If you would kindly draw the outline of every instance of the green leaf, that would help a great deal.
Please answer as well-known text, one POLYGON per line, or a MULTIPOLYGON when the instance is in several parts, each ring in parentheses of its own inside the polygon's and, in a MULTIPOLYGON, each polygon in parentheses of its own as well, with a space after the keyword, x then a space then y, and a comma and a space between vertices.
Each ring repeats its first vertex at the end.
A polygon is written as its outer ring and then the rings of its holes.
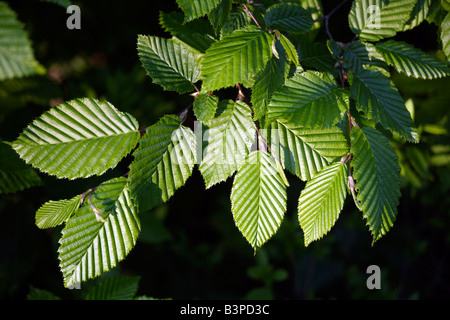
POLYGON ((130 184, 130 188, 133 198, 137 199, 140 212, 148 211, 157 206, 167 201, 175 192, 179 188, 183 186, 192 173, 193 168, 195 161, 196 142, 194 133, 188 128, 181 125, 181 120, 177 116, 171 115, 166 115, 155 124, 147 128, 145 135, 141 138, 139 147, 133 154, 135 160, 131 163, 129 176, 130 184))
POLYGON ((250 151, 256 135, 256 128, 252 119, 251 110, 248 105, 240 101, 222 100, 219 104, 216 117, 208 122, 204 132, 204 139, 206 144, 203 151, 203 157, 199 167, 206 184, 206 188, 209 188, 215 184, 225 180, 231 176, 241 167, 250 151))
POLYGON ((297 51, 292 43, 285 35, 281 34, 280 35, 280 41, 282 45, 286 52, 287 58, 297 66, 299 66, 299 60, 297 51))
POLYGON ((267 130, 263 129, 260 130, 265 137, 275 158, 278 158, 283 165, 285 169, 294 174, 304 181, 308 181, 319 171, 333 161, 348 153, 347 141, 341 130, 337 127, 333 127, 328 129, 306 129, 294 126, 277 120, 273 122, 267 130))
POLYGON ((19 158, 18 154, 13 150, 9 144, 5 143, 0 139, 0 194, 14 193, 28 188, 41 185, 42 181, 38 174, 29 166, 25 162, 19 158))
POLYGON ((319 239, 329 232, 336 222, 343 207, 345 199, 347 195, 347 176, 348 172, 347 165, 339 161, 324 168, 318 173, 311 180, 307 182, 305 187, 302 191, 299 199, 298 210, 298 217, 300 225, 304 233, 305 246, 308 246, 311 242, 319 239))
POLYGON ((252 26, 243 29, 237 30, 212 45, 203 57, 201 70, 203 82, 202 91, 211 91, 232 86, 249 80, 255 74, 264 69, 265 65, 272 55, 271 45, 273 37, 266 32, 252 26))
POLYGON ((222 0, 193 0, 195 1, 189 0, 175 0, 180 8, 185 14, 185 23, 204 16, 209 13, 215 8, 217 7, 222 0))
POLYGON ((281 4, 276 4, 268 8, 264 17, 267 26, 271 29, 276 29, 281 31, 290 32, 305 32, 311 29, 314 23, 311 17, 311 14, 299 4, 295 3, 279 3, 281 4))
POLYGON ((389 231, 393 224, 396 218, 400 195, 400 168, 397 161, 397 156, 390 145, 388 139, 375 129, 368 127, 361 129, 355 126, 351 132, 352 147, 351 152, 353 156, 351 164, 357 193, 357 199, 360 203, 360 209, 363 213, 372 234, 374 242, 389 231))
POLYGON ((77 210, 75 214, 67 223, 63 230, 59 250, 60 267, 64 278, 64 285, 68 287, 95 277, 110 270, 123 260, 135 245, 140 231, 140 223, 137 215, 137 211, 132 201, 126 178, 115 178, 101 184, 91 196, 90 203, 86 203, 77 210), (100 213, 106 222, 99 222, 96 217, 100 213))
POLYGON ((405 24, 402 30, 403 31, 409 30, 414 28, 422 23, 428 16, 431 11, 430 9, 432 9, 433 5, 433 0, 417 0, 415 6, 412 11, 409 19, 405 24))
POLYGON ((398 134, 403 138, 412 142, 418 142, 419 138, 417 132, 410 115, 401 96, 390 79, 380 72, 373 70, 363 69, 353 75, 350 79, 351 85, 351 94, 355 100, 357 109, 364 112, 368 118, 379 123, 392 132, 398 134))
POLYGON ((21 77, 36 74, 41 74, 45 73, 45 69, 37 61, 34 56, 33 50, 29 38, 20 21, 18 20, 14 11, 10 9, 7 3, 1 1, 0 4, 0 81, 17 77, 21 77))
POLYGON ((233 8, 228 18, 225 22, 221 30, 221 36, 224 37, 229 35, 236 30, 241 29, 242 29, 248 26, 252 20, 249 14, 246 9, 242 6, 238 6, 238 7, 233 8))
POLYGON ((252 88, 251 100, 254 111, 254 119, 258 120, 266 115, 269 103, 273 93, 283 85, 289 73, 289 65, 286 58, 285 50, 277 42, 276 47, 279 54, 279 58, 272 56, 268 62, 264 70, 259 73, 256 77, 255 82, 252 88))
POLYGON ((108 102, 102 102, 89 98, 83 98, 66 102, 52 108, 30 124, 11 145, 26 162, 47 173, 62 178, 76 179, 80 177, 84 178, 94 175, 101 175, 109 169, 115 167, 123 157, 127 155, 136 145, 140 136, 137 122, 131 115, 119 111, 108 102))
POLYGON ((407 43, 393 40, 387 40, 387 41, 379 43, 376 46, 377 51, 381 54, 386 62, 395 68, 398 72, 402 72, 409 76, 425 79, 431 79, 444 77, 450 75, 450 69, 442 62, 435 57, 422 51, 407 43))
POLYGON ((450 13, 448 13, 442 23, 440 27, 440 38, 442 43, 442 47, 445 54, 447 58, 447 60, 450 60, 450 13))
POLYGON ((190 92, 195 90, 194 83, 198 81, 200 77, 200 72, 197 63, 197 56, 185 46, 172 40, 156 37, 139 35, 138 40, 138 51, 141 62, 148 75, 152 78, 153 82, 160 85, 166 90, 182 93, 190 92))
POLYGON ((199 93, 195 98, 193 108, 195 115, 199 121, 205 122, 213 118, 216 112, 219 100, 217 96, 211 95, 207 93, 199 93))
POLYGON ((297 47, 297 49, 299 56, 299 61, 301 65, 308 68, 312 68, 319 71, 324 72, 330 72, 330 73, 334 71, 335 60, 328 49, 326 43, 316 42, 310 42, 302 39, 297 47))
POLYGON ((260 247, 270 238, 276 233, 284 217, 287 199, 286 192, 286 187, 277 170, 275 161, 268 154, 261 151, 254 151, 247 157, 246 162, 236 174, 233 184, 231 196, 231 208, 236 225, 247 240, 255 250, 260 247))
POLYGON ((304 72, 297 72, 293 77, 289 78, 283 86, 278 91, 274 93, 268 108, 268 117, 269 121, 276 119, 283 119, 297 126, 308 128, 330 128, 341 120, 343 114, 347 109, 347 94, 337 86, 336 82, 330 74, 310 71, 304 72))
POLYGON ((354 0, 349 16, 349 24, 352 32, 358 35, 359 39, 363 41, 377 41, 387 37, 391 37, 395 36, 397 32, 402 30, 405 24, 408 20, 415 5, 415 1, 407 0, 354 0))
POLYGON ((373 44, 369 43, 363 43, 359 41, 353 41, 348 43, 345 49, 343 57, 345 61, 349 63, 353 71, 358 72, 362 68, 368 68, 366 67, 375 68, 379 68, 382 70, 387 70, 388 67, 382 56, 377 52, 376 48, 373 44))
POLYGON ((107 278, 103 280, 93 288, 89 292, 86 296, 85 300, 133 300, 138 290, 140 278, 139 276, 116 276, 118 277, 107 278))
POLYGON ((216 35, 219 35, 222 28, 224 24, 228 19, 230 15, 232 8, 232 1, 230 0, 224 0, 219 3, 219 5, 208 14, 208 18, 213 27, 215 31, 216 35))
POLYGON ((36 213, 36 226, 42 229, 52 228, 62 224, 68 220, 73 214, 82 204, 82 195, 78 195, 68 200, 65 199, 56 201, 50 201, 41 206, 36 213))

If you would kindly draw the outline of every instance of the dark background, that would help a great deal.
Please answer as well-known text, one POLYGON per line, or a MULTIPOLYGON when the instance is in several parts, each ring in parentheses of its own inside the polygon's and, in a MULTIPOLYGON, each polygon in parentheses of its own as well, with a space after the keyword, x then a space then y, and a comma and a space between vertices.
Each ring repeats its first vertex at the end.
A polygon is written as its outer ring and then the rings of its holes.
MULTIPOLYGON (((160 298, 187 299, 240 299, 244 298, 311 299, 446 299, 450 297, 449 280, 449 184, 447 168, 430 168, 419 187, 405 182, 395 225, 388 234, 372 246, 372 238, 363 218, 349 198, 336 224, 327 236, 305 248, 302 233, 297 221, 297 201, 304 183, 291 176, 288 192, 288 211, 279 231, 256 255, 234 225, 230 208, 231 179, 207 191, 197 168, 187 183, 165 204, 142 216, 143 230, 137 245, 123 262, 105 277, 113 274, 141 276, 139 294, 160 298), (372 264, 381 267, 381 290, 367 290, 367 267, 372 264)), ((86 96, 108 100, 119 109, 135 116, 143 128, 153 124, 164 114, 181 112, 191 101, 192 97, 163 91, 148 78, 139 63, 136 47, 138 33, 165 36, 158 23, 159 11, 176 11, 175 1, 74 1, 81 9, 81 30, 69 30, 65 27, 68 16, 63 7, 38 1, 7 1, 29 33, 37 59, 47 68, 54 79, 59 79, 54 88, 55 98, 50 103, 86 96)), ((42 174, 44 185, 0 198, 0 299, 26 299, 30 286, 50 291, 65 299, 79 298, 97 279, 82 284, 82 290, 68 290, 63 288, 62 274, 59 270, 57 252, 60 229, 40 230, 34 225, 34 213, 46 201, 72 197, 110 178, 124 174, 130 161, 129 157, 103 177, 74 181, 58 180, 42 174)), ((0 136, 9 141, 14 140, 27 124, 48 109, 49 105, 29 103, 25 106, 8 112, 0 121, 0 136)), ((436 25, 426 24, 396 37, 427 51, 434 51, 439 47, 436 25)), ((351 0, 330 19, 330 28, 335 40, 346 42, 354 38, 348 27, 347 17, 351 0)), ((418 98, 417 117, 427 114, 427 101, 433 97, 422 93, 418 98)), ((408 89, 409 82, 398 79, 404 98, 416 94, 408 89)), ((323 1, 327 13, 340 1, 323 1)), ((444 94, 448 106, 445 84, 436 94, 444 94)))

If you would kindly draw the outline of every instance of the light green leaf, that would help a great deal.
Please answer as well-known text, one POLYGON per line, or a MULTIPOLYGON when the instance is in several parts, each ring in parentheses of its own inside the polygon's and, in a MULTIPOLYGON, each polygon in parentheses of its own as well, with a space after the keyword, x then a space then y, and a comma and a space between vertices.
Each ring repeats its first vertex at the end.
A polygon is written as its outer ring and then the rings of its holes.
POLYGON ((204 132, 203 139, 206 145, 203 151, 203 157, 199 167, 206 184, 206 188, 209 188, 215 184, 225 180, 231 176, 241 167, 250 151, 256 135, 256 128, 252 119, 251 110, 248 105, 240 101, 222 100, 219 104, 217 112, 218 116, 208 122, 204 132))
POLYGON ((264 69, 265 65, 272 55, 271 45, 273 37, 268 33, 253 26, 243 29, 237 30, 212 45, 203 57, 201 70, 203 82, 202 91, 211 91, 232 86, 250 80, 253 75, 264 69))
POLYGON ((360 209, 363 213, 372 234, 374 242, 389 231, 393 224, 396 218, 400 195, 400 168, 397 161, 397 156, 390 145, 388 139, 375 129, 368 127, 361 129, 355 126, 351 132, 352 145, 351 152, 353 156, 351 164, 357 193, 357 200, 360 204, 360 209))
POLYGON ((138 290, 140 278, 139 276, 118 276, 116 277, 108 278, 104 279, 89 291, 84 300, 133 300, 138 290))
MULTIPOLYGON (((428 16, 433 6, 433 0, 417 0, 415 5, 412 11, 409 19, 405 24, 402 30, 403 31, 409 30, 414 28, 422 23, 428 16)), ((438 1, 434 1, 435 3, 438 1)))
POLYGON ((299 4, 295 3, 279 3, 272 6, 268 8, 264 17, 267 26, 271 29, 276 29, 281 31, 290 32, 305 32, 311 29, 314 23, 311 17, 311 14, 299 4))
POLYGON ((272 99, 268 108, 268 117, 269 121, 276 119, 283 119, 297 126, 308 128, 330 128, 341 120, 343 113, 348 109, 347 102, 348 98, 346 92, 339 88, 331 75, 324 73, 309 71, 304 72, 297 72, 293 77, 289 78, 283 86, 273 94, 272 99))
POLYGON ((198 81, 200 77, 200 72, 197 63, 197 56, 185 46, 172 40, 156 37, 139 35, 138 40, 138 51, 141 62, 148 75, 152 78, 153 82, 160 85, 166 90, 182 93, 190 92, 195 90, 194 83, 198 81))
POLYGON ((306 129, 293 126, 278 120, 273 122, 267 130, 263 129, 260 130, 265 137, 270 149, 274 156, 279 159, 285 169, 294 174, 304 181, 310 180, 316 173, 333 161, 349 152, 346 139, 342 132, 339 128, 335 127, 327 129, 306 129))
POLYGON ((444 77, 450 75, 450 69, 445 64, 435 57, 422 51, 407 43, 393 40, 386 40, 388 41, 378 43, 376 46, 377 51, 381 54, 386 62, 395 68, 398 72, 402 72, 409 76, 425 79, 431 79, 444 77))
POLYGON ((195 98, 193 108, 195 115, 199 121, 205 122, 213 118, 216 112, 219 100, 217 96, 211 95, 207 93, 199 93, 195 98))
POLYGON ((148 211, 157 206, 167 201, 175 192, 179 188, 183 186, 192 173, 193 168, 195 161, 196 142, 194 133, 188 128, 181 125, 181 120, 176 116, 170 115, 166 115, 155 124, 147 128, 145 135, 141 138, 139 147, 133 154, 135 160, 131 163, 129 176, 130 184, 130 189, 133 196, 138 202, 138 207, 140 212, 148 211))
POLYGON ((404 100, 399 93, 390 79, 378 71, 363 69, 356 73, 352 73, 353 77, 350 77, 351 87, 351 94, 355 100, 357 109, 364 112, 368 118, 379 123, 392 132, 398 134, 405 139, 412 142, 418 142, 419 138, 415 127, 412 121, 411 116, 406 108, 404 100))
POLYGON ((450 13, 447 13, 440 27, 440 37, 442 44, 442 48, 446 56, 448 61, 450 60, 450 13))
POLYGON ((350 13, 348 17, 351 30, 363 41, 377 41, 387 37, 391 37, 395 36, 397 32, 402 30, 405 24, 409 20, 416 1, 406 0, 354 0, 350 13))
POLYGON ((72 215, 80 206, 82 203, 82 195, 78 195, 68 200, 65 199, 56 201, 50 201, 41 206, 36 213, 35 221, 37 226, 42 229, 52 228, 62 224, 68 220, 72 215))
POLYGON ((308 246, 311 242, 319 239, 329 232, 336 222, 343 207, 345 199, 347 195, 347 176, 348 172, 347 165, 339 161, 324 168, 318 173, 311 180, 307 182, 305 187, 302 191, 299 199, 298 210, 298 217, 300 225, 304 233, 305 246, 308 246))
POLYGON ((260 247, 270 238, 275 234, 280 226, 285 214, 287 198, 286 193, 286 187, 277 170, 275 161, 268 154, 261 151, 254 151, 247 157, 246 162, 236 174, 233 184, 231 196, 232 213, 237 227, 255 250, 260 247))
POLYGON ((17 77, 21 77, 36 74, 41 74, 45 73, 45 69, 41 66, 34 56, 33 50, 28 36, 21 23, 17 18, 16 13, 10 9, 7 3, 1 1, 0 4, 0 81, 17 77))
POLYGON ((63 230, 59 250, 60 267, 64 278, 64 285, 67 287, 98 276, 110 270, 123 260, 135 245, 140 231, 140 223, 137 215, 137 211, 132 201, 126 178, 115 178, 101 184, 92 195, 90 203, 86 203, 77 210, 75 214, 67 223, 63 230), (98 212, 103 215, 104 222, 98 222, 97 217, 98 212))
POLYGON ((29 166, 25 162, 19 158, 18 154, 13 150, 9 144, 5 143, 0 139, 0 194, 14 193, 28 188, 41 185, 42 181, 38 174, 29 166))
POLYGON ((217 7, 222 0, 194 0, 196 1, 188 0, 175 0, 180 8, 185 14, 185 23, 204 16, 209 13, 215 8, 217 7))
POLYGON ((32 122, 20 135, 12 145, 21 158, 42 171, 60 178, 84 178, 94 175, 101 175, 109 169, 115 167, 136 145, 140 136, 137 122, 131 115, 119 111, 108 102, 103 102, 89 98, 82 98, 63 103, 51 109, 32 122))
POLYGON ((299 61, 298 54, 296 49, 292 43, 285 35, 281 34, 280 35, 280 41, 282 45, 286 52, 287 58, 297 66, 299 66, 299 61))

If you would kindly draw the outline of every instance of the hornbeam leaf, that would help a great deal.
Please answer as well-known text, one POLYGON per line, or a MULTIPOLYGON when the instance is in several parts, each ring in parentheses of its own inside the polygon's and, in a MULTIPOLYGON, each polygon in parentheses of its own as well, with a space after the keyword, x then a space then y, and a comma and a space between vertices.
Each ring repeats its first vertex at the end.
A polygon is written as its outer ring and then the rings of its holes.
POLYGON ((387 63, 395 68, 398 72, 402 72, 409 76, 425 79, 432 79, 444 77, 450 75, 450 69, 442 62, 434 56, 424 52, 407 43, 393 40, 387 40, 387 41, 379 43, 376 46, 377 51, 381 54, 387 63))
POLYGON ((440 27, 440 38, 442 43, 442 47, 448 61, 450 60, 450 13, 447 13, 440 27))
POLYGON ((308 246, 311 242, 319 239, 329 232, 336 222, 343 207, 345 199, 347 195, 347 165, 339 161, 324 168, 318 173, 311 180, 307 182, 305 187, 302 191, 299 199, 298 210, 298 217, 300 225, 304 233, 305 246, 308 246))
POLYGON ((330 128, 340 121, 344 112, 348 109, 348 96, 346 92, 339 88, 331 75, 324 73, 309 71, 304 72, 297 72, 293 77, 289 78, 283 86, 273 94, 271 101, 268 107, 268 120, 283 119, 297 126, 308 128, 330 128))
POLYGON ((310 13, 299 4, 295 3, 281 3, 270 6, 264 17, 267 26, 272 29, 277 29, 281 31, 290 32, 305 32, 311 29, 314 23, 310 13))
POLYGON ((350 13, 348 17, 351 30, 363 41, 377 41, 387 37, 391 37, 395 36, 397 32, 402 30, 406 22, 410 19, 411 13, 415 5, 415 1, 407 0, 354 0, 350 13))
POLYGON ((250 80, 252 76, 264 69, 265 65, 272 55, 271 47, 273 38, 270 34, 253 26, 250 26, 246 28, 237 30, 229 35, 224 37, 219 41, 214 43, 206 52, 201 61, 201 70, 203 82, 202 91, 211 91, 236 85, 250 80))
POLYGON ((199 167, 206 184, 206 188, 209 188, 215 184, 225 180, 231 176, 241 167, 250 151, 256 135, 256 128, 252 119, 251 110, 248 105, 240 101, 222 100, 219 104, 216 117, 209 121, 204 129, 204 138, 206 145, 203 151, 203 157, 199 167))
POLYGON ((199 121, 205 122, 213 118, 216 112, 219 100, 217 96, 211 95, 207 93, 201 93, 196 95, 193 107, 194 113, 199 121))
POLYGON ((288 123, 277 120, 272 122, 268 129, 261 129, 260 131, 266 139, 271 151, 275 157, 279 159, 285 169, 294 174, 304 181, 308 181, 318 172, 324 167, 336 159, 348 153, 348 148, 346 139, 342 132, 339 128, 335 127, 327 129, 306 129, 294 126, 288 123))
POLYGON ((377 52, 376 48, 373 44, 369 43, 365 43, 358 41, 353 41, 348 43, 344 52, 344 59, 350 64, 352 71, 358 72, 362 68, 366 68, 369 66, 372 68, 379 68, 382 70, 388 70, 388 66, 381 55, 377 52))
POLYGON ((270 238, 274 235, 280 226, 286 211, 286 204, 287 200, 286 191, 286 186, 278 173, 275 161, 269 154, 261 151, 254 151, 247 157, 246 162, 237 173, 234 179, 231 196, 231 208, 236 225, 243 235, 255 250, 260 247, 270 238))
POLYGON ((376 121, 392 132, 398 134, 405 139, 412 142, 418 142, 419 138, 417 132, 410 115, 401 96, 390 79, 379 71, 366 69, 362 69, 358 72, 352 73, 350 78, 351 86, 351 94, 356 101, 356 105, 359 111, 363 111, 369 119, 376 121))
POLYGON ((355 126, 351 132, 351 137, 352 143, 351 152, 353 156, 351 164, 357 193, 357 199, 360 204, 360 209, 363 213, 372 234, 374 242, 389 231, 395 221, 397 214, 397 207, 399 203, 400 191, 400 168, 397 160, 397 156, 390 145, 388 139, 375 129, 368 127, 361 129, 355 126))
POLYGON ((107 102, 101 102, 95 99, 84 98, 73 100, 54 107, 32 122, 12 144, 13 147, 23 160, 42 171, 60 178, 84 178, 94 175, 101 175, 109 169, 115 167, 123 157, 127 155, 136 145, 139 139, 138 123, 131 115, 118 111, 114 106, 107 102))
POLYGON ((115 276, 117 277, 106 278, 104 279, 89 291, 84 300, 130 300, 134 299, 139 287, 140 276, 115 276))
POLYGON ((72 215, 80 206, 82 203, 82 195, 78 195, 68 200, 65 199, 56 201, 50 201, 41 206, 36 213, 36 217, 35 218, 37 226, 42 229, 51 228, 55 227, 67 221, 72 215))
POLYGON ((194 83, 198 81, 200 77, 200 72, 197 63, 197 56, 185 46, 172 40, 158 37, 138 35, 138 51, 141 62, 148 75, 152 78, 153 82, 162 86, 165 90, 176 91, 179 93, 184 93, 194 91, 195 87, 194 83))
POLYGON ((175 0, 180 8, 185 14, 185 23, 190 21, 204 16, 209 13, 219 5, 222 0, 194 0, 196 1, 188 0, 175 0))
POLYGON ((1 1, 0 4, 0 81, 7 79, 26 76, 34 74, 40 74, 45 73, 45 69, 37 61, 34 56, 30 40, 20 21, 18 20, 14 11, 10 9, 7 3, 1 1))
POLYGON ((145 135, 141 138, 139 147, 133 154, 135 159, 130 166, 130 172, 129 177, 132 196, 138 201, 138 207, 141 212, 148 211, 157 206, 167 201, 175 192, 179 188, 183 186, 192 173, 193 168, 195 161, 196 142, 194 133, 188 128, 181 125, 181 120, 177 116, 171 115, 166 115, 155 124, 147 128, 145 135))
POLYGON ((434 5, 436 5, 437 1, 429 0, 417 0, 414 8, 412 11, 409 19, 404 26, 402 30, 403 31, 409 30, 414 28, 419 25, 426 19, 433 8, 434 5))
POLYGON ((131 198, 126 178, 115 178, 101 184, 92 194, 88 203, 88 201, 76 211, 75 215, 69 220, 63 230, 58 251, 60 262, 60 266, 64 279, 64 285, 68 287, 80 282, 96 277, 105 272, 109 271, 125 258, 134 246, 140 231, 140 222, 137 216, 137 211, 131 198), (98 222, 96 211, 102 212, 105 222, 98 222))

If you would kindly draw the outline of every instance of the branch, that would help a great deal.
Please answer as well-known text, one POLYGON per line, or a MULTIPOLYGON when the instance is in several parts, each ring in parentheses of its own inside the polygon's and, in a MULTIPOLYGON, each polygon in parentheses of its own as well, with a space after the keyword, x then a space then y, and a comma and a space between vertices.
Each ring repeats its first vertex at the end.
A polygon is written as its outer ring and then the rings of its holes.
POLYGON ((259 28, 262 29, 258 22, 254 16, 251 11, 246 4, 243 4, 244 7, 252 19, 259 28))
POLYGON ((343 5, 348 1, 346 0, 344 0, 339 4, 330 12, 326 15, 315 20, 314 19, 314 23, 317 22, 324 20, 325 20, 325 27, 327 34, 331 40, 335 41, 334 40, 330 32, 328 24, 329 24, 329 20, 332 15, 343 5))

